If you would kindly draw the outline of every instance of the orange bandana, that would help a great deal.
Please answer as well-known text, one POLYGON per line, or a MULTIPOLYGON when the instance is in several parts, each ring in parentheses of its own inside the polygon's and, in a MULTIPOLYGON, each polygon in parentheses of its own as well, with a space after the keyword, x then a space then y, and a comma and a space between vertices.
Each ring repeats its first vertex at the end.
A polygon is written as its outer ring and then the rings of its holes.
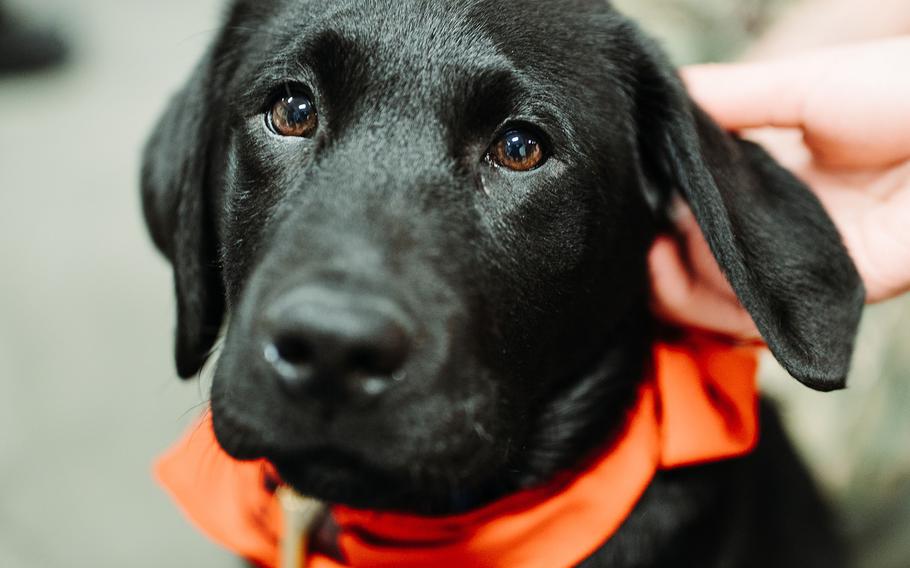
MULTIPOLYGON (((655 374, 643 385, 624 432, 603 454, 581 471, 545 486, 519 492, 475 511, 456 516, 429 518, 400 514, 358 511, 335 505, 329 510, 339 528, 338 545, 346 564, 314 552, 308 559, 306 568, 379 567, 485 567, 546 568, 575 566, 595 552, 620 528, 659 469, 670 469, 741 456, 751 451, 757 441, 756 357, 754 348, 736 348, 703 339, 691 339, 682 344, 660 344, 655 347, 655 374)), ((266 462, 237 462, 224 453, 215 440, 210 419, 204 419, 157 463, 156 475, 192 521, 212 539, 237 554, 265 567, 277 567, 283 523, 280 504, 264 479, 269 468, 266 462)))

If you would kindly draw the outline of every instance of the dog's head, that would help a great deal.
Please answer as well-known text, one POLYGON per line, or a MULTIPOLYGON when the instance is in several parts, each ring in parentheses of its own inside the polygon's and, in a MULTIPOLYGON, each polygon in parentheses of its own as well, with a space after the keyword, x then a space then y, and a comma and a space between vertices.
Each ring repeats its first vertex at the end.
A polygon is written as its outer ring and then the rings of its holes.
POLYGON ((237 458, 269 457, 287 482, 316 497, 368 507, 445 510, 542 477, 570 464, 622 419, 642 372, 650 336, 646 254, 676 191, 689 202, 719 262, 776 356, 797 379, 822 391, 843 386, 863 298, 860 281, 829 219, 811 193, 756 146, 727 136, 690 102, 669 64, 637 30, 603 1, 531 1, 519 9, 496 2, 244 0, 234 2, 218 39, 160 122, 147 150, 143 181, 145 211, 154 240, 173 263, 178 297, 177 367, 184 378, 197 373, 229 318, 212 389, 212 414, 220 443, 237 458))

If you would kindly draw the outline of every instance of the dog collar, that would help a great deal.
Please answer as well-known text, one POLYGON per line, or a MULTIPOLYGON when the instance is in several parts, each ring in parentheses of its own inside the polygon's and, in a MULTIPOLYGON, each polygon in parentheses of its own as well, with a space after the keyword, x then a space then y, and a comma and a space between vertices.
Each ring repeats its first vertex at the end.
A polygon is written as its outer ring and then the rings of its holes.
MULTIPOLYGON (((757 441, 756 349, 734 346, 703 338, 688 338, 684 343, 655 345, 654 372, 642 386, 624 429, 602 453, 579 471, 561 475, 546 485, 516 493, 477 510, 455 516, 432 518, 393 513, 361 511, 335 505, 328 511, 337 530, 336 541, 341 561, 314 550, 302 563, 308 568, 377 567, 491 567, 546 568, 575 566, 598 550, 623 524, 658 470, 678 468, 742 456, 752 451, 757 441)), ((193 523, 217 543, 263 567, 278 567, 281 537, 286 525, 267 461, 237 462, 218 447, 208 413, 156 465, 157 477, 193 523)))

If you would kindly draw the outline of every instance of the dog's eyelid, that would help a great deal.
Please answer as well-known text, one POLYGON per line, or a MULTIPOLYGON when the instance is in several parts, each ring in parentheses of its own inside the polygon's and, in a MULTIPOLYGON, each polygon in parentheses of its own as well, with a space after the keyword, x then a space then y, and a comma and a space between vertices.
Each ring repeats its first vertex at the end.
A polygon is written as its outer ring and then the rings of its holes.
POLYGON ((248 110, 252 110, 258 113, 274 100, 274 96, 286 85, 298 82, 293 79, 289 79, 283 75, 262 74, 256 77, 248 83, 239 98, 240 103, 248 110))
POLYGON ((247 111, 264 112, 274 101, 276 97, 290 89, 297 89, 319 105, 319 95, 318 82, 313 74, 305 67, 281 65, 274 63, 265 65, 265 71, 258 73, 248 81, 244 83, 246 87, 238 98, 240 102, 247 111))
POLYGON ((520 129, 527 128, 533 129, 540 139, 549 155, 556 153, 562 144, 572 139, 573 131, 570 121, 558 108, 544 101, 535 100, 531 102, 522 102, 518 104, 511 115, 501 121, 493 133, 494 135, 490 141, 491 145, 510 129, 516 128, 520 129))
POLYGON ((295 80, 285 80, 274 84, 266 90, 258 91, 266 96, 260 96, 260 112, 267 111, 279 98, 298 96, 306 97, 315 105, 319 103, 318 98, 312 88, 307 84, 303 82, 295 80))

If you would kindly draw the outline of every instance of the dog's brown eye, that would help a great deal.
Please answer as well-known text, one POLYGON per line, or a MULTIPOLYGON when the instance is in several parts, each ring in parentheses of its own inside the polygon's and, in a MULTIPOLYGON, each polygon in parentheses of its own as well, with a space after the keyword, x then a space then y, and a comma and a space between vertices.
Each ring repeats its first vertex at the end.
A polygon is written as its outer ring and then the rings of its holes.
POLYGON ((299 94, 282 96, 273 105, 268 115, 269 126, 277 134, 288 137, 307 137, 312 136, 318 125, 318 121, 316 109, 309 97, 299 94))
POLYGON ((537 136, 528 131, 517 129, 511 129, 504 134, 494 145, 490 153, 492 160, 497 164, 512 170, 521 172, 528 171, 540 166, 545 160, 545 153, 537 136))

